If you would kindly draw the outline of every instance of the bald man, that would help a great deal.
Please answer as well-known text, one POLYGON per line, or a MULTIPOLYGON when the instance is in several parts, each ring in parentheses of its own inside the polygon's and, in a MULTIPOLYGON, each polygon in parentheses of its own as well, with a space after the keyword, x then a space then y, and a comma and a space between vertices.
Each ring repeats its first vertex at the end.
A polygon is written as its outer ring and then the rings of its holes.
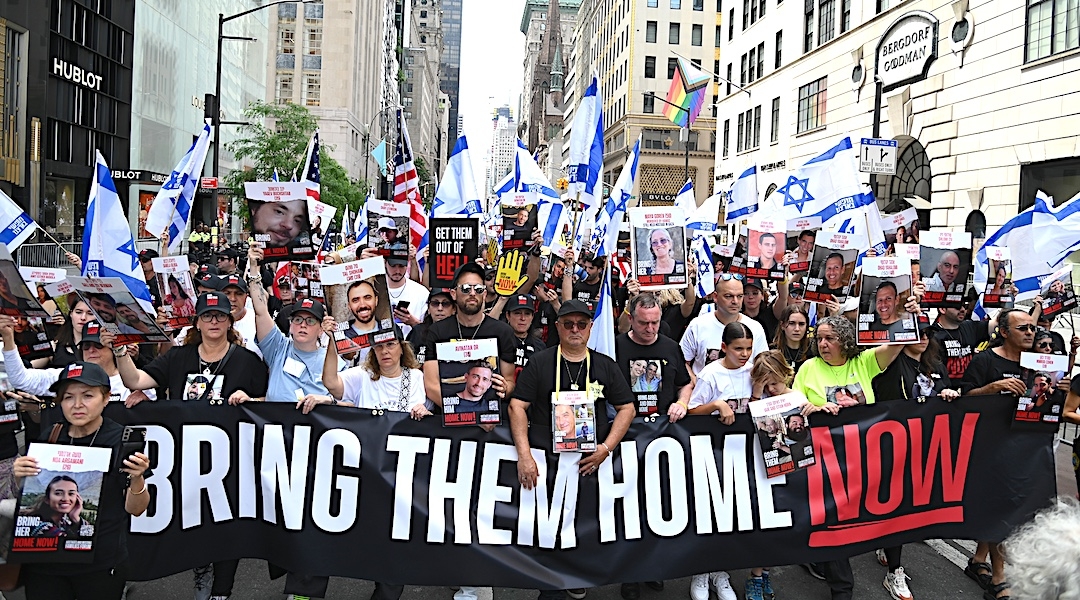
POLYGON ((960 260, 956 252, 950 250, 943 253, 940 258, 934 276, 925 282, 927 292, 957 292, 963 289, 964 282, 956 281, 961 271, 960 260))

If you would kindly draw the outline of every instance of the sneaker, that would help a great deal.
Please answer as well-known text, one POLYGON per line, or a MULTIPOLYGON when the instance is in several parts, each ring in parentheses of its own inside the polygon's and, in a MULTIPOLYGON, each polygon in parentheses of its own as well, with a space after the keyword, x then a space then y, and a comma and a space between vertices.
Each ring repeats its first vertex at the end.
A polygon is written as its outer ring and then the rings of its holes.
POLYGON ((710 573, 710 581, 715 590, 719 600, 738 600, 737 596, 730 584, 730 579, 727 572, 722 571, 710 573))
POLYGON ((311 597, 292 594, 290 594, 287 599, 288 600, 312 600, 309 598, 311 597))
POLYGON ((587 590, 583 588, 574 588, 565 590, 568 597, 574 600, 581 600, 585 598, 587 590))
POLYGON ((826 580, 825 574, 821 567, 819 563, 805 563, 800 565, 808 571, 811 576, 822 581, 826 580))
POLYGON ((691 600, 709 600, 709 574, 699 574, 692 577, 690 588, 690 596, 691 600))
POLYGON ((763 577, 755 577, 751 575, 746 578, 745 585, 745 596, 746 600, 764 600, 763 583, 763 577))
POLYGON ((657 591, 664 591, 664 581, 654 581, 652 582, 645 582, 645 585, 652 590, 657 591))
POLYGON ((878 548, 875 552, 878 563, 882 566, 887 567, 888 563, 885 553, 884 549, 878 548))
POLYGON ((213 580, 213 569, 212 565, 205 565, 207 566, 197 567, 192 570, 194 578, 194 596, 195 600, 210 600, 211 588, 213 580))
POLYGON ((640 600, 640 584, 636 583, 621 583, 620 594, 624 600, 640 600))
POLYGON ((763 596, 765 600, 774 600, 775 596, 771 583, 769 570, 763 570, 762 579, 763 596))
POLYGON ((912 596, 907 585, 907 579, 910 579, 905 573, 903 567, 898 567, 895 571, 887 573, 883 585, 889 592, 894 600, 912 600, 912 596))

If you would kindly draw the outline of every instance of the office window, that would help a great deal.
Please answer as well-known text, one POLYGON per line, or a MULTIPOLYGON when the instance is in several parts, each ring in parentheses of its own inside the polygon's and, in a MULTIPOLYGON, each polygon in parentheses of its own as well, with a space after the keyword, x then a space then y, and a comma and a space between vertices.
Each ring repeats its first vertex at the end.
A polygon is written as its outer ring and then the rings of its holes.
POLYGON ((876 0, 877 9, 876 13, 880 13, 888 9, 892 3, 890 0, 876 0))
POLYGON ((712 118, 716 118, 718 113, 718 109, 717 105, 719 98, 715 93, 712 97, 711 110, 711 114, 712 118))
POLYGON ((734 27, 735 19, 734 12, 735 14, 734 8, 729 9, 728 28, 728 40, 729 42, 733 40, 734 27))
POLYGON ((678 60, 677 58, 669 58, 668 61, 667 77, 669 80, 674 78, 676 72, 678 60))
POLYGON ((293 29, 283 28, 279 30, 279 41, 278 54, 295 54, 295 32, 293 29))
POLYGON ((757 72, 756 68, 757 64, 756 55, 756 48, 751 48, 748 54, 743 56, 747 59, 748 70, 747 83, 753 83, 757 78, 757 72))
POLYGON ((696 24, 692 26, 692 37, 691 42, 692 46, 703 46, 703 26, 696 24))
POLYGON ((646 94, 644 97, 643 112, 646 114, 652 114, 654 111, 654 103, 655 99, 652 94, 646 94))
POLYGON ((827 97, 826 77, 820 79, 800 87, 799 90, 797 132, 801 133, 823 127, 825 126, 826 101, 827 97))
POLYGON ((760 137, 761 115, 761 105, 755 107, 753 111, 753 125, 752 148, 757 149, 760 145, 760 137))
POLYGON ((646 28, 646 43, 655 43, 657 40, 657 21, 647 21, 646 28))
POLYGON ((771 121, 770 140, 771 143, 777 143, 779 139, 780 106, 780 98, 776 97, 772 101, 771 121))
POLYGON ((276 104, 288 104, 293 102, 294 77, 292 73, 286 73, 282 72, 277 74, 276 89, 276 104))
POLYGON ((750 24, 753 25, 756 21, 758 17, 758 0, 750 0, 749 4, 750 14, 750 24))
POLYGON ((704 0, 693 0, 693 10, 696 11, 703 11, 704 9, 704 0))
POLYGON ((741 86, 745 86, 748 80, 747 79, 748 72, 747 69, 748 63, 747 59, 748 57, 745 53, 741 57, 740 84, 741 86))
POLYGON ((1075 48, 1080 47, 1080 4, 1075 0, 1028 0, 1026 31, 1026 42, 1025 61, 1036 60, 1075 48))
POLYGON ((782 62, 782 54, 783 30, 776 32, 775 39, 774 68, 775 69, 781 68, 782 62))
POLYGON ((824 44, 833 39, 835 32, 835 0, 820 0, 818 18, 818 46, 824 44))
POLYGON ((804 9, 804 40, 803 53, 810 52, 813 48, 814 7, 814 0, 805 0, 804 9))
POLYGON ((656 58, 651 56, 645 56, 645 70, 644 74, 645 78, 655 78, 655 68, 656 58))
MULTIPOLYGON (((305 73, 305 86, 303 92, 303 104, 306 106, 319 106, 321 94, 321 73, 305 73)), ((405 100, 412 100, 407 98, 405 100)))
POLYGON ((321 50, 323 34, 323 29, 321 25, 321 20, 305 19, 306 54, 313 56, 317 56, 321 55, 321 50))
POLYGON ((745 115, 742 113, 738 114, 736 143, 737 149, 737 153, 741 153, 744 149, 745 119, 745 115))
POLYGON ((749 23, 750 5, 752 0, 743 0, 742 27, 743 31, 744 30, 748 29, 749 23))
POLYGON ((850 19, 851 21, 851 0, 841 0, 841 10, 840 29, 840 33, 843 33, 847 31, 851 28, 850 19))
POLYGON ((757 47, 757 74, 758 78, 764 77, 764 62, 765 46, 764 42, 760 42, 757 47))
POLYGON ((726 159, 729 155, 730 122, 730 119, 726 119, 724 122, 723 134, 722 143, 722 157, 726 159))
POLYGON ((717 49, 721 47, 722 35, 722 31, 721 26, 717 25, 715 28, 715 36, 714 45, 717 49))
POLYGON ((647 0, 647 7, 652 8, 657 8, 658 6, 658 0, 647 0))
POLYGON ((728 62, 726 72, 726 83, 727 81, 726 90, 726 94, 729 95, 732 93, 732 84, 731 82, 733 74, 733 64, 728 62))
POLYGON ((670 0, 670 8, 673 9, 680 9, 681 7, 681 0, 670 0))
POLYGON ((680 44, 680 23, 669 23, 669 44, 680 44))
POLYGON ((759 4, 758 17, 763 18, 766 12, 766 0, 759 0, 759 4))
POLYGON ((420 18, 427 18, 428 15, 427 10, 421 10, 420 13, 420 18))

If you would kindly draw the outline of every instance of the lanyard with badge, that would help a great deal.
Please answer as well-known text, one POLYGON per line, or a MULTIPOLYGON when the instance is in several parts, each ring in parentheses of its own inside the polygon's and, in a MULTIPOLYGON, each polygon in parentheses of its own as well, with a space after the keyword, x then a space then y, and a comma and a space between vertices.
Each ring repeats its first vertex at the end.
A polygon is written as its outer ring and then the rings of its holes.
POLYGON ((585 374, 585 390, 580 389, 577 381, 580 377, 581 370, 575 378, 569 371, 568 363, 564 361, 560 347, 557 351, 556 362, 555 389, 552 393, 552 419, 553 451, 557 453, 595 451, 597 446, 596 439, 595 399, 600 396, 600 388, 589 383, 591 352, 587 352, 583 367, 585 374), (570 391, 561 391, 561 371, 564 366, 571 377, 570 391))

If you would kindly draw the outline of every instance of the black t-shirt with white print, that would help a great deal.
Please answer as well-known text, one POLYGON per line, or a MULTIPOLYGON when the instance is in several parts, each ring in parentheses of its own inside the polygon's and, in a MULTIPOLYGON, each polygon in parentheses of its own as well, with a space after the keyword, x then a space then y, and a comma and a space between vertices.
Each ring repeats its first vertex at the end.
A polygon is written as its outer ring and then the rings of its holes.
POLYGON ((659 335, 654 343, 649 345, 642 345, 631 340, 629 332, 616 337, 617 365, 635 397, 637 414, 643 416, 654 414, 666 414, 669 406, 676 401, 678 389, 690 383, 690 376, 685 364, 680 346, 677 342, 663 335, 659 335))

